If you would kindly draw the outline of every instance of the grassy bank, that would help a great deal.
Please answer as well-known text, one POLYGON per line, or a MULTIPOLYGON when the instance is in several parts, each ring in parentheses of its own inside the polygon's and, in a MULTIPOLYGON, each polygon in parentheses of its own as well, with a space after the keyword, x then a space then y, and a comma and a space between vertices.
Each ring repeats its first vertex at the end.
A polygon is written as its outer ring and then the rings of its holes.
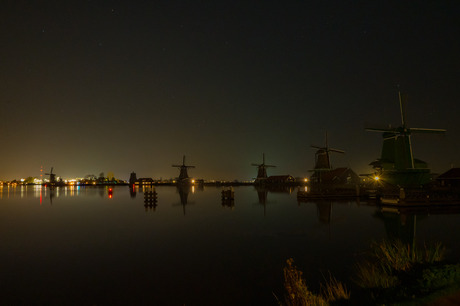
POLYGON ((460 264, 449 263, 444 261, 445 247, 440 243, 418 246, 406 244, 398 240, 394 241, 384 240, 378 243, 373 243, 366 257, 356 265, 356 273, 350 278, 358 288, 352 292, 348 291, 346 285, 329 276, 329 280, 320 285, 320 292, 315 293, 309 290, 301 272, 295 267, 293 259, 288 259, 284 271, 284 283, 285 291, 284 302, 279 301, 280 305, 360 305, 365 304, 369 305, 376 304, 425 304, 452 293, 460 289, 460 264))

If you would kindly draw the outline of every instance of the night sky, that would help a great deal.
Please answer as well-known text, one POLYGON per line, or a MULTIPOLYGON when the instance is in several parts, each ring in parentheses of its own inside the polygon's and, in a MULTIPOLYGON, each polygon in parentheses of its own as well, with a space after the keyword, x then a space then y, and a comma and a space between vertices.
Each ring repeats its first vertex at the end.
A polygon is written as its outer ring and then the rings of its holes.
POLYGON ((372 171, 368 164, 381 155, 381 134, 364 131, 365 127, 397 126, 400 122, 398 89, 409 95, 407 120, 410 127, 447 128, 447 135, 416 135, 412 137, 415 157, 427 161, 434 172, 446 172, 452 165, 460 167, 460 1, 54 1, 7 1, 0 1, 0 179, 12 179, 39 175, 41 166, 65 178, 112 172, 119 178, 128 179, 132 170, 140 177, 169 178, 178 176, 178 170, 170 165, 180 163, 185 153, 188 163, 197 167, 188 174, 205 179, 252 179, 258 170, 250 164, 261 162, 263 152, 267 162, 278 167, 268 169, 269 175, 309 176, 314 164, 314 150, 309 145, 323 145, 326 130, 329 136, 329 146, 347 152, 331 156, 333 165, 350 167, 360 174, 372 171))

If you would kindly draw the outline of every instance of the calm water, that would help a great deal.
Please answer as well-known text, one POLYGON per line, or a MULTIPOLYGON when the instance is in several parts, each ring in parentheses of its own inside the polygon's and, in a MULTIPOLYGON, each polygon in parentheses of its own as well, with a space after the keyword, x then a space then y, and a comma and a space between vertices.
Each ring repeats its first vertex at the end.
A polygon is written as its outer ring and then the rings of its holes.
POLYGON ((386 237, 398 237, 408 241, 416 237, 417 241, 441 241, 449 248, 449 259, 460 260, 460 215, 456 213, 446 214, 420 214, 415 217, 409 214, 383 213, 376 206, 363 202, 296 202, 296 192, 258 192, 252 187, 236 187, 233 207, 221 205, 221 188, 208 187, 180 192, 174 187, 157 187, 158 205, 155 209, 145 208, 142 190, 132 193, 127 186, 114 187, 111 198, 106 187, 57 188, 53 191, 33 186, 0 189, 0 253, 1 275, 0 297, 2 304, 79 304, 102 305, 125 304, 180 305, 276 305, 274 294, 283 299, 283 278, 282 269, 287 258, 293 257, 297 266, 303 270, 309 286, 315 290, 329 271, 337 278, 350 284, 354 265, 373 240, 379 240, 386 237))

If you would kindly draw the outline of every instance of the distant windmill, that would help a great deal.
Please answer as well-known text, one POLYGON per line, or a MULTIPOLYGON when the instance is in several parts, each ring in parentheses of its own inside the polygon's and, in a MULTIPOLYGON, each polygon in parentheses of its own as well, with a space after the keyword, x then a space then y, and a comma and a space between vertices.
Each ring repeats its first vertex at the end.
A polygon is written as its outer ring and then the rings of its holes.
POLYGON ((265 162, 265 155, 263 152, 263 159, 262 164, 259 164, 253 163, 250 165, 258 167, 258 169, 257 180, 264 179, 268 178, 267 177, 267 173, 266 168, 271 167, 277 167, 273 165, 266 165, 265 162))
POLYGON ((187 166, 185 163, 185 154, 183 157, 183 164, 181 165, 172 165, 172 167, 175 167, 180 168, 179 181, 184 181, 188 179, 189 179, 188 173, 187 169, 190 168, 195 168, 195 166, 187 166))
POLYGON ((334 149, 328 147, 328 135, 326 131, 325 138, 325 146, 323 147, 311 145, 312 148, 314 148, 318 149, 316 153, 315 154, 315 166, 314 171, 318 171, 331 170, 332 168, 330 160, 330 152, 341 153, 346 153, 342 150, 334 149))
POLYGON ((56 174, 53 173, 53 167, 51 167, 50 173, 45 173, 45 175, 49 175, 49 178, 50 184, 54 185, 56 182, 56 174))
POLYGON ((398 91, 401 117, 401 126, 394 128, 390 127, 386 129, 374 128, 366 128, 367 131, 383 132, 383 144, 380 158, 370 164, 379 172, 384 180, 392 184, 403 186, 404 185, 420 185, 428 182, 430 178, 429 171, 427 164, 420 160, 414 159, 411 142, 411 133, 430 133, 443 134, 447 131, 443 129, 413 128, 409 128, 406 124, 405 105, 407 102, 407 95, 402 95, 398 91))

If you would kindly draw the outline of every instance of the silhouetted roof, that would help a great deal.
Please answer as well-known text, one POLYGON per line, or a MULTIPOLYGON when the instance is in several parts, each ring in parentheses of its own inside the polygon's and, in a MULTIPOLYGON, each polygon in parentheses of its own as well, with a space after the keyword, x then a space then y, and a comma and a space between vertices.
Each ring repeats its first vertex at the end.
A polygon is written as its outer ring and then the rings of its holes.
POLYGON ((268 179, 277 180, 285 180, 290 178, 294 178, 292 176, 288 175, 278 175, 276 176, 269 176, 268 179))
POLYGON ((336 183, 340 181, 344 182, 350 178, 354 181, 359 180, 359 176, 351 169, 346 167, 340 167, 342 168, 331 169, 333 170, 323 171, 319 173, 321 174, 316 173, 311 177, 321 177, 321 182, 324 183, 336 183))
POLYGON ((336 177, 340 178, 344 175, 345 175, 349 168, 341 167, 343 168, 338 168, 330 170, 331 171, 326 171, 321 174, 323 180, 332 180, 336 177))
POLYGON ((437 179, 455 179, 460 180, 460 168, 451 168, 451 169, 444 173, 438 176, 437 179))
POLYGON ((140 182, 144 181, 145 182, 146 181, 151 182, 154 180, 151 178, 139 178, 138 181, 140 182))

